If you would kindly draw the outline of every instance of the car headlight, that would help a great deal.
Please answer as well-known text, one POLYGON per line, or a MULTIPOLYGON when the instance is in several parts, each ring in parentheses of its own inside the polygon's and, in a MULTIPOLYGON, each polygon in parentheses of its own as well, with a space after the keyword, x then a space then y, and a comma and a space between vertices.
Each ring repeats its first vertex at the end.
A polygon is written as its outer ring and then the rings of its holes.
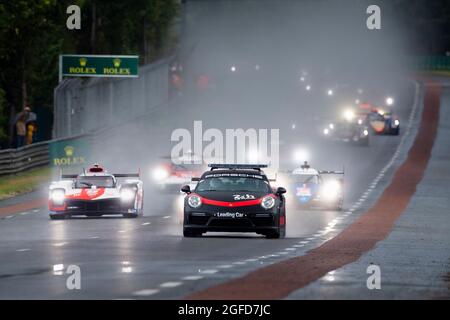
POLYGON ((194 208, 198 208, 200 207, 202 203, 201 198, 197 195, 190 195, 188 198, 188 203, 190 207, 194 208))
POLYGON ((395 121, 394 119, 394 124, 395 126, 399 126, 400 125, 400 121, 396 119, 395 121))
POLYGON ((261 205, 264 209, 268 210, 273 208, 275 204, 275 198, 272 196, 266 196, 262 199, 261 204, 261 205))
POLYGON ((358 124, 361 125, 363 124, 363 120, 362 119, 358 119, 358 124))
POLYGON ((351 110, 346 110, 343 115, 344 119, 346 119, 348 121, 352 121, 354 119, 355 115, 355 113, 351 110))
POLYGON ((365 136, 368 136, 369 134, 369 132, 366 128, 363 132, 364 137, 365 136))
POLYGON ((135 198, 135 192, 133 189, 125 188, 126 189, 122 189, 120 193, 120 197, 122 202, 130 202, 134 200, 135 198))
POLYGON ((333 123, 329 124, 329 129, 334 130, 335 127, 333 123))
POLYGON ((321 191, 321 195, 324 199, 329 200, 334 200, 338 197, 341 192, 341 185, 338 181, 334 180, 332 180, 324 183, 324 184, 321 191))
POLYGON ((153 170, 153 177, 156 181, 160 181, 166 179, 169 175, 169 174, 168 170, 162 167, 159 167, 153 170))
POLYGON ((325 128, 323 132, 324 135, 328 135, 329 133, 329 129, 327 128, 325 128))
POLYGON ((55 189, 51 191, 51 196, 50 194, 51 200, 55 206, 60 206, 64 204, 65 196, 65 190, 63 189, 55 189))

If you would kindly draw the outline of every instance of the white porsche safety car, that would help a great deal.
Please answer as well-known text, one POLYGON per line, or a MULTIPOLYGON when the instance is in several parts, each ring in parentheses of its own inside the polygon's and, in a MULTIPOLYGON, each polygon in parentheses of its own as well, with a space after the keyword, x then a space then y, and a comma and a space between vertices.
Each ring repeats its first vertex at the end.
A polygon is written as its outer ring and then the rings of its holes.
POLYGON ((143 183, 139 178, 140 174, 109 174, 104 168, 95 163, 93 166, 77 175, 67 174, 61 174, 61 180, 52 182, 49 188, 49 197, 48 202, 49 214, 51 219, 61 219, 72 216, 81 215, 86 216, 119 215, 129 218, 134 218, 143 214, 143 183), (122 182, 118 182, 118 178, 129 178, 122 182))

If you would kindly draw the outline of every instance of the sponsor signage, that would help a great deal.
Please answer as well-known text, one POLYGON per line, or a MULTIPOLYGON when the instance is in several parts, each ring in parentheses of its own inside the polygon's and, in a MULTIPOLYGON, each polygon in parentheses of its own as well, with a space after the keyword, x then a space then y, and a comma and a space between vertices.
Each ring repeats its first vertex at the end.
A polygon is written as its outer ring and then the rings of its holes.
POLYGON ((81 167, 87 164, 89 152, 89 145, 88 141, 84 138, 73 139, 63 140, 51 142, 49 146, 50 160, 53 167, 65 168, 72 167, 81 167))
POLYGON ((115 56, 111 55, 60 55, 60 81, 63 76, 70 77, 138 77, 139 56, 119 55, 115 56))

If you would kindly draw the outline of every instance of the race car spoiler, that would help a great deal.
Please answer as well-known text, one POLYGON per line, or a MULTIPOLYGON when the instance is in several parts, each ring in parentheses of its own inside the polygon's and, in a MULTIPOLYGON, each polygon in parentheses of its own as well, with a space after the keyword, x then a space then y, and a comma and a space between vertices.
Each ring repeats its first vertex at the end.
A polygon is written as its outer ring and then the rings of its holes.
MULTIPOLYGON (((139 172, 137 173, 130 173, 124 174, 120 173, 116 174, 115 173, 111 174, 113 176, 117 178, 140 178, 140 174, 139 172)), ((78 174, 62 174, 62 172, 61 171, 60 178, 63 179, 75 179, 80 175, 78 174)))
POLYGON ((319 174, 323 174, 338 175, 344 175, 345 173, 344 169, 343 171, 336 171, 322 170, 324 171, 319 171, 318 170, 319 174))

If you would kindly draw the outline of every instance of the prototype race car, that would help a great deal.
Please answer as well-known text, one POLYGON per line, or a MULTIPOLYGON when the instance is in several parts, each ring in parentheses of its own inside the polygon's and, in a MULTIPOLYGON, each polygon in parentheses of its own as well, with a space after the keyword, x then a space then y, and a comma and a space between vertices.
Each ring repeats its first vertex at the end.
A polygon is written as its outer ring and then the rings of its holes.
POLYGON ((192 177, 199 177, 205 169, 201 158, 198 157, 193 154, 188 154, 178 158, 175 165, 168 157, 166 162, 162 163, 152 170, 152 174, 153 180, 156 185, 157 190, 167 193, 167 192, 178 193, 183 185, 188 184, 191 182, 192 177))
POLYGON ((193 192, 188 184, 180 190, 185 193, 183 231, 184 237, 195 237, 207 232, 254 232, 264 235, 268 238, 281 238, 285 236, 286 230, 286 211, 284 195, 287 191, 281 187, 274 190, 271 186, 266 174, 260 169, 268 167, 264 165, 244 165, 222 164, 209 164, 210 170, 206 172, 199 178, 192 179, 198 182, 193 192))
POLYGON ((108 174, 105 169, 98 164, 94 164, 93 166, 77 175, 67 174, 61 174, 61 180, 51 183, 49 189, 49 195, 48 206, 51 219, 61 219, 72 216, 85 215, 83 216, 121 215, 127 218, 134 218, 143 214, 143 184, 139 177, 139 173, 133 174, 108 174), (118 178, 134 178, 125 180, 122 184, 118 182, 118 178))
MULTIPOLYGON (((374 134, 399 135, 400 133, 400 123, 399 119, 397 115, 395 115, 391 112, 384 111, 380 109, 375 109, 366 115, 367 122, 368 122, 374 134)), ((363 115, 362 119, 365 120, 363 115)))
POLYGON ((292 171, 291 178, 293 181, 293 188, 297 205, 303 208, 308 208, 317 207, 342 211, 343 201, 343 178, 324 178, 325 175, 331 176, 344 175, 344 171, 321 171, 311 168, 307 161, 301 167, 292 171))
POLYGON ((344 113, 344 117, 335 122, 331 123, 325 128, 323 130, 323 134, 328 140, 347 142, 362 146, 369 146, 369 129, 366 123, 360 119, 357 118, 354 112, 349 110, 344 113))

